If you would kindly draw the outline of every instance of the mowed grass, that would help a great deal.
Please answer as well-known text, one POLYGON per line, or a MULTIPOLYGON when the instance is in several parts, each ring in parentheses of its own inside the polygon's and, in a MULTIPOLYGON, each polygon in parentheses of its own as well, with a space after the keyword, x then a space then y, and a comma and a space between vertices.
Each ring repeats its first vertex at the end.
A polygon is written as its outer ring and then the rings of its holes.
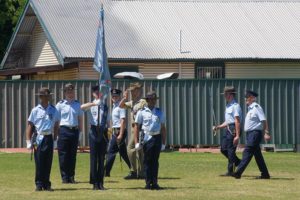
MULTIPOLYGON (((114 199, 130 200, 145 199, 157 200, 161 199, 165 200, 186 199, 208 199, 217 200, 221 199, 236 200, 281 199, 300 200, 300 154, 294 153, 263 153, 272 177, 270 180, 259 180, 253 179, 260 173, 253 158, 243 177, 239 180, 229 177, 218 176, 226 171, 226 160, 221 154, 199 153, 187 153, 171 152, 169 153, 162 153, 160 159, 159 184, 166 189, 159 191, 147 191, 143 189, 144 185, 144 180, 124 180, 123 177, 129 172, 123 161, 123 169, 122 171, 118 155, 110 177, 105 179, 105 183, 106 191, 92 191, 92 186, 88 183, 89 179, 89 154, 84 153, 78 154, 77 160, 76 179, 80 183, 73 185, 67 185, 61 183, 58 165, 57 153, 55 152, 51 175, 52 184, 55 192, 35 192, 34 177, 34 162, 30 161, 29 154, 14 154, 0 153, 0 199, 6 200, 17 199, 27 200, 44 199, 103 199, 107 200, 114 199)), ((241 153, 237 156, 241 157, 241 153)))

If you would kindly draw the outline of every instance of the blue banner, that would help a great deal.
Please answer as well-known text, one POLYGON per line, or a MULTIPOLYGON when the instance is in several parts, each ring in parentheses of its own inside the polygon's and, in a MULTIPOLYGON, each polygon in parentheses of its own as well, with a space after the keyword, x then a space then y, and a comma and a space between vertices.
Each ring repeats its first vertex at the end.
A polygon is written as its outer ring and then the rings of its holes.
POLYGON ((104 20, 104 10, 102 5, 100 12, 99 29, 98 27, 96 46, 94 61, 93 68, 100 74, 99 77, 99 85, 100 99, 104 102, 106 102, 106 100, 110 92, 111 86, 111 79, 108 64, 107 54, 105 46, 105 41, 104 20))

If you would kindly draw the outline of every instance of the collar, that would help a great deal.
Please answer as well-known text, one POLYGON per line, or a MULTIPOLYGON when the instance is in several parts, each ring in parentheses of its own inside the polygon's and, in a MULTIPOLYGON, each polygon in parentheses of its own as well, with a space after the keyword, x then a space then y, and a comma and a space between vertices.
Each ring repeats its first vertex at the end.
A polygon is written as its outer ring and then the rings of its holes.
POLYGON ((248 106, 248 110, 249 109, 255 108, 253 107, 257 105, 257 104, 258 103, 254 102, 252 104, 248 106))
POLYGON ((116 101, 118 102, 113 103, 113 107, 118 107, 120 103, 120 101, 116 101))
POLYGON ((232 101, 227 104, 227 106, 230 106, 236 103, 236 100, 234 98, 232 101))
POLYGON ((39 103, 37 107, 44 110, 48 110, 48 109, 50 106, 49 102, 46 108, 46 109, 40 104, 39 103))
POLYGON ((64 103, 69 104, 73 104, 71 103, 75 102, 75 99, 74 99, 69 102, 68 100, 64 99, 64 103))

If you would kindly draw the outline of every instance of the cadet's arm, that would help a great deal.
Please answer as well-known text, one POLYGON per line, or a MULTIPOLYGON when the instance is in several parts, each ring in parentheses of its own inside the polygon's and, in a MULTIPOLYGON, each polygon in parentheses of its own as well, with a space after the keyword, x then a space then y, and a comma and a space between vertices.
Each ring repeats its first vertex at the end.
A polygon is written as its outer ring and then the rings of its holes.
POLYGON ((59 127, 60 121, 56 121, 54 125, 54 134, 53 139, 56 140, 57 140, 58 133, 59 131, 59 127))
POLYGON ((266 140, 270 140, 271 138, 269 131, 268 123, 267 120, 264 120, 263 123, 264 139, 266 140))
POLYGON ((137 123, 135 123, 134 126, 134 135, 135 143, 136 145, 139 141, 138 137, 139 135, 139 130, 140 132, 139 128, 139 124, 137 123))
POLYGON ((119 133, 121 138, 123 138, 125 127, 126 122, 125 118, 122 118, 121 120, 120 133, 119 133))
POLYGON ((216 125, 216 129, 219 129, 227 127, 227 123, 225 122, 223 122, 223 123, 217 126, 216 125))
POLYGON ((33 134, 32 129, 33 131, 33 126, 34 126, 32 122, 28 122, 28 124, 26 130, 26 140, 31 140, 32 134, 33 134))
POLYGON ((165 146, 166 142, 166 127, 164 123, 162 124, 161 125, 161 130, 162 138, 162 142, 165 146))
POLYGON ((126 90, 123 95, 123 97, 120 102, 119 105, 120 108, 127 108, 125 103, 128 101, 128 91, 126 90))
POLYGON ((239 138, 240 136, 240 119, 237 115, 235 118, 235 122, 236 136, 237 137, 239 138))
POLYGON ((97 106, 97 104, 92 102, 90 102, 88 103, 82 104, 81 107, 82 110, 87 110, 93 106, 97 106))

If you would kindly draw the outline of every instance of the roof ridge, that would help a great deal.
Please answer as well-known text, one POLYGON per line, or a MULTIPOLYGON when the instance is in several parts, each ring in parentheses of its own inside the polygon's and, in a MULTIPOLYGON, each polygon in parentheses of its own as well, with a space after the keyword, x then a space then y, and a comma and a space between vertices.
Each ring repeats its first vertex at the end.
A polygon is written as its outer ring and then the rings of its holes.
POLYGON ((118 2, 182 2, 199 3, 232 3, 230 2, 238 3, 274 3, 282 3, 295 2, 299 2, 300 4, 300 0, 243 0, 245 1, 241 0, 111 0, 109 1, 118 2))

